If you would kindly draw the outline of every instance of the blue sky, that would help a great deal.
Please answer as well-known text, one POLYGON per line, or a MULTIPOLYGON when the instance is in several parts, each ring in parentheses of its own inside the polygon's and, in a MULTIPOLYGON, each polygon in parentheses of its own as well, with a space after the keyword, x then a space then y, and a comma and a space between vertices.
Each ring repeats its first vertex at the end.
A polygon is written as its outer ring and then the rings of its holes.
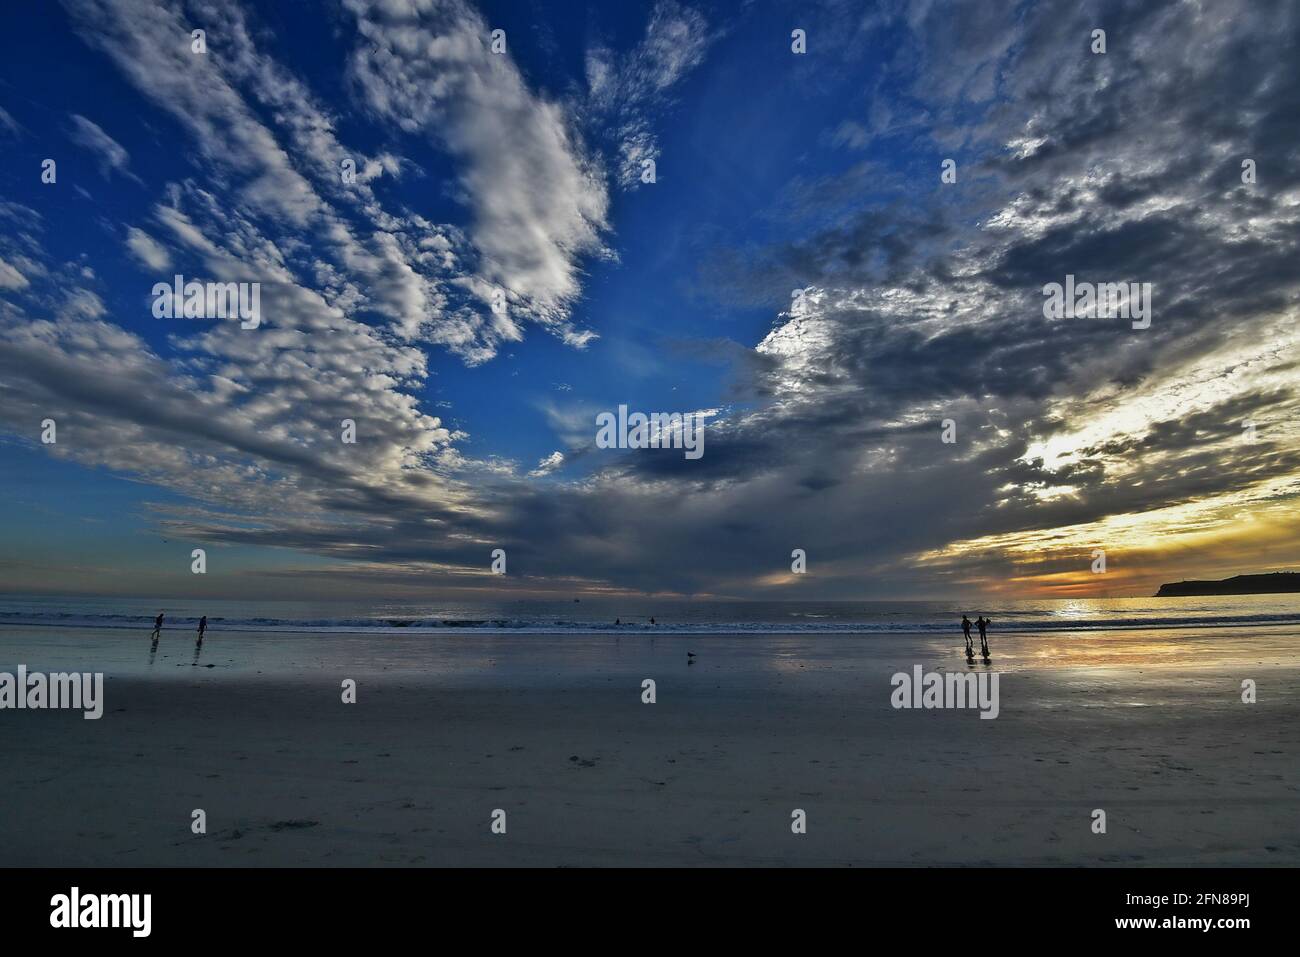
POLYGON ((71 0, 10 10, 0 37, 0 277, 5 525, 0 552, 11 590, 134 593, 186 589, 190 547, 214 550, 208 587, 233 597, 342 590, 352 594, 620 591, 775 597, 919 596, 960 589, 1072 595, 1141 593, 1163 578, 1258 570, 1295 562, 1296 401, 1285 357, 1294 340, 1297 170, 1292 21, 1285 5, 1242 5, 1233 18, 1176 4, 780 4, 594 4, 347 0, 325 4, 71 0), (1040 288, 1066 275, 1156 284, 1163 310, 1148 334, 1117 323, 1044 324, 1040 288), (645 411, 709 413, 706 457, 595 449, 593 416, 622 404, 645 411), (201 281, 260 281, 264 325, 153 318, 151 287, 178 272, 201 281), (1088 556, 1099 545, 1125 557, 1108 580, 1091 577, 1088 556), (513 556, 509 583, 487 577, 487 551, 501 545, 513 556), (806 548, 815 575, 789 574, 793 547, 806 548), (355 447, 337 442, 342 417, 360 423, 355 447), (935 438, 947 418, 960 424, 955 449, 935 438), (1259 419, 1261 441, 1241 445, 1241 421, 1259 419), (1243 156, 1267 170, 1255 184, 1240 180, 1243 156), (38 441, 46 416, 60 423, 55 446, 38 441), (958 182, 940 182, 942 159, 957 159, 958 182), (1096 26, 1108 28, 1108 51, 1089 49, 1096 26), (793 29, 807 31, 807 54, 791 52, 793 29), (359 180, 342 183, 341 160, 354 160, 359 180), (494 289, 510 298, 504 316, 490 308, 494 289), (57 181, 41 182, 44 159, 57 161, 57 181), (505 53, 489 50, 493 29, 505 30, 505 53))
MULTIPOLYGON (((754 343, 765 335, 784 299, 775 295, 767 305, 723 309, 699 291, 693 263, 709 245, 762 239, 780 229, 762 215, 795 175, 814 177, 835 173, 856 160, 825 142, 825 132, 847 97, 858 97, 870 64, 862 57, 863 75, 836 69, 833 81, 799 68, 790 54, 785 14, 755 9, 735 24, 717 16, 704 41, 714 55, 681 77, 656 113, 660 160, 655 186, 612 192, 610 218, 619 228, 608 237, 618 261, 583 260, 583 294, 570 311, 575 323, 600 335, 586 350, 575 350, 541 333, 530 333, 525 343, 497 348, 493 361, 468 367, 454 355, 431 353, 432 376, 420 393, 425 403, 454 402, 445 420, 468 432, 481 452, 533 460, 552 452, 556 442, 540 406, 556 399, 579 398, 607 407, 620 401, 647 408, 705 408, 720 401, 720 377, 705 364, 668 353, 674 340, 722 337, 754 343), (770 74, 774 59, 789 68, 778 83, 770 74), (707 111, 682 109, 682 100, 707 102, 707 111), (563 384, 579 391, 577 396, 555 394, 563 384), (759 82, 767 88, 761 100, 751 94, 759 82)), ((211 171, 181 124, 142 98, 105 57, 81 42, 59 5, 24 10, 23 28, 6 35, 10 114, 31 135, 17 136, 4 184, 8 198, 38 206, 47 220, 46 249, 59 257, 93 263, 104 287, 101 297, 118 322, 163 352, 172 331, 142 307, 158 271, 133 260, 121 239, 122 224, 147 224, 160 185, 190 179, 202 181, 211 171), (105 172, 101 156, 69 138, 70 118, 83 110, 130 155, 129 170, 105 172), (51 203, 39 180, 23 173, 58 144, 63 203, 51 203)), ((585 86, 585 55, 594 43, 628 50, 644 40, 649 10, 633 6, 504 4, 480 6, 485 22, 506 30, 510 56, 538 95, 560 99, 585 86)), ((412 165, 411 173, 377 184, 386 198, 431 218, 465 226, 470 217, 451 185, 456 166, 436 144, 341 110, 338 128, 363 155, 392 150, 412 165)), ((341 15, 305 18, 295 5, 271 6, 255 16, 260 28, 275 32, 267 47, 331 106, 351 99, 340 67, 349 53, 341 15)), ((208 29, 213 56, 220 56, 222 39, 216 27, 208 29)))

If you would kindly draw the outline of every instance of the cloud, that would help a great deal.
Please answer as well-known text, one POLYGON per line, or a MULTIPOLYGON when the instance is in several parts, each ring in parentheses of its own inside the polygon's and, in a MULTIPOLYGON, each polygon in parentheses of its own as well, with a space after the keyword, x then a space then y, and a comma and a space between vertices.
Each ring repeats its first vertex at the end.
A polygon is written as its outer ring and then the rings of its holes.
MULTIPOLYGON (((708 419, 705 457, 688 462, 678 450, 595 450, 587 415, 546 410, 563 446, 530 469, 492 455, 469 457, 467 437, 420 406, 434 348, 479 364, 535 322, 577 346, 592 335, 571 323, 586 261, 603 256, 610 204, 599 164, 575 129, 582 111, 604 112, 613 141, 655 150, 645 119, 704 53, 697 13, 662 5, 633 51, 588 59, 589 102, 549 100, 530 90, 511 59, 487 52, 485 21, 462 2, 347 2, 360 33, 349 71, 368 118, 446 150, 469 209, 465 225, 436 222, 385 197, 385 180, 407 165, 389 151, 370 158, 340 142, 336 118, 260 44, 263 33, 223 3, 224 56, 194 60, 178 7, 123 0, 68 0, 86 36, 187 133, 205 168, 163 192, 145 229, 126 226, 128 252, 155 269, 160 249, 188 274, 262 282, 264 327, 176 324, 156 347, 124 327, 97 280, 39 247, 40 218, 6 207, 0 278, 0 416, 16 434, 48 414, 60 419, 58 454, 138 478, 184 497, 153 508, 163 526, 193 541, 295 549, 404 580, 429 568, 472 578, 490 543, 510 549, 512 569, 534 582, 708 594, 887 598, 977 588, 1074 593, 1099 587, 1086 570, 1091 547, 1110 548, 1122 588, 1140 592, 1176 562, 1218 566, 1259 542, 1273 560, 1296 555, 1292 536, 1300 449, 1294 322, 1300 302, 1300 158, 1296 153, 1296 11, 1286 4, 1118 4, 1108 19, 1111 53, 1095 58, 1086 48, 1093 15, 1067 2, 990 12, 982 5, 897 7, 907 56, 889 59, 883 91, 906 90, 918 138, 955 148, 960 182, 941 187, 934 164, 877 177, 878 165, 795 179, 762 215, 775 228, 713 255, 699 281, 718 301, 775 304, 772 329, 746 344, 711 339, 682 346, 729 362, 739 399, 708 419), (1156 311, 1149 331, 1100 320, 1045 320, 1041 287, 1070 273, 1082 280, 1153 282, 1156 311), (783 576, 793 547, 809 551, 809 576, 783 576), (337 174, 340 157, 356 157, 363 176, 346 188, 337 174), (1261 181, 1241 183, 1240 160, 1257 159, 1261 181), (340 441, 342 419, 357 423, 357 445, 340 441), (957 443, 941 441, 943 420, 955 422, 957 443)), ((860 142, 837 115, 821 144, 830 150, 860 142)))
POLYGON ((124 0, 64 0, 86 42, 105 51, 139 90, 181 124, 246 216, 269 220, 290 249, 307 229, 319 244, 313 269, 328 281, 330 298, 382 315, 404 339, 448 348, 473 365, 493 358, 500 343, 520 340, 524 322, 538 322, 577 349, 596 335, 573 326, 568 312, 580 293, 579 262, 585 254, 607 255, 598 235, 605 229, 606 196, 598 171, 585 160, 562 108, 529 94, 513 65, 482 50, 466 61, 461 55, 465 39, 478 44, 479 17, 458 3, 384 4, 369 21, 366 4, 352 4, 378 45, 358 48, 353 60, 377 119, 424 130, 467 164, 462 179, 474 198, 475 221, 468 232, 405 209, 387 210, 373 188, 382 174, 396 176, 409 164, 389 150, 370 156, 338 141, 335 119, 303 83, 258 48, 244 10, 223 1, 201 5, 201 17, 221 20, 220 53, 195 54, 188 43, 188 21, 177 4, 124 0), (418 29, 430 40, 435 34, 419 25, 421 17, 447 23, 458 38, 447 62, 461 72, 432 77, 434 66, 405 46, 418 29), (453 97, 406 96, 405 82, 429 91, 458 75, 472 105, 453 97), (341 173, 344 160, 355 162, 356 178, 345 184, 341 173), (371 55, 384 62, 380 75, 366 72, 371 55))
POLYGON ((529 477, 542 477, 551 474, 563 466, 565 459, 563 453, 557 450, 553 452, 539 461, 537 468, 529 472, 529 477))
MULTIPOLYGON (((1109 20, 1111 53, 1094 58, 1084 41, 1093 27, 1086 14, 1050 3, 1025 16, 977 17, 969 4, 948 12, 916 5, 906 15, 919 66, 901 77, 942 129, 963 131, 959 184, 918 198, 912 182, 891 199, 848 211, 805 237, 716 254, 701 282, 727 299, 768 303, 807 290, 756 349, 776 364, 755 370, 755 389, 771 402, 711 443, 716 479, 729 483, 737 511, 759 512, 765 486, 808 487, 809 460, 830 476, 850 475, 859 505, 820 493, 826 513, 874 530, 871 551, 888 568, 918 562, 917 573, 939 579, 1000 580, 1021 588, 1097 589, 1086 556, 1097 543, 1134 551, 1152 539, 1201 550, 1236 526, 1244 512, 1263 517, 1296 498, 1299 401, 1290 360, 1300 286, 1290 262, 1300 238, 1297 156, 1278 147, 1293 124, 1276 106, 1300 95, 1300 84, 1284 65, 1295 52, 1295 34, 1274 28, 1295 13, 1236 5, 1210 12, 1159 4, 1119 11, 1109 20), (1098 281, 1151 281, 1156 303, 1152 329, 1140 334, 1117 322, 1043 320, 1041 287, 1068 274, 1098 281), (1266 153, 1275 186, 1252 189, 1241 181, 1240 159, 1266 153), (1243 419, 1271 421, 1268 441, 1242 442, 1243 419), (960 442, 948 449, 938 443, 940 420, 955 420, 960 442), (1058 583, 1058 557, 1077 573, 1058 583)), ((1116 588, 1146 588, 1161 569, 1151 562, 1142 577, 1112 580, 1116 588)), ((810 518, 824 550, 835 535, 810 518)))
MULTIPOLYGON (((285 276, 263 286, 263 307, 278 320, 252 334, 229 322, 189 336, 178 329, 174 344, 189 356, 185 362, 167 361, 137 336, 106 320, 102 304, 62 271, 54 271, 46 289, 32 292, 37 316, 11 305, 0 316, 6 421, 15 429, 32 415, 57 417, 61 442, 54 452, 167 487, 210 505, 213 527, 270 528, 282 521, 338 527, 341 513, 363 501, 421 503, 430 521, 462 495, 423 462, 453 441, 438 419, 422 413, 403 387, 425 375, 422 354, 384 344, 364 325, 350 321, 285 276), (359 437, 355 446, 339 441, 342 419, 354 419, 359 437)), ((209 264, 226 252, 215 246, 209 264)), ((203 511, 187 510, 191 523, 203 511)))
POLYGON ((0 258, 0 288, 13 290, 22 289, 28 286, 29 282, 21 273, 2 258, 0 258))
POLYGON ((590 107, 602 124, 612 123, 618 151, 617 178, 623 189, 634 189, 639 186, 646 161, 657 161, 661 152, 652 125, 654 116, 669 103, 669 91, 703 62, 708 48, 716 38, 702 14, 693 9, 668 0, 659 0, 652 11, 642 41, 622 57, 605 46, 595 46, 587 52, 586 67, 590 107))
POLYGON ((11 134, 17 136, 23 131, 20 126, 10 113, 0 107, 0 126, 7 130, 11 134))
POLYGON ((572 328, 568 315, 580 292, 580 261, 587 256, 608 256, 601 237, 608 227, 608 196, 600 171, 584 151, 564 107, 532 93, 508 56, 489 52, 487 26, 481 16, 458 0, 411 0, 407 2, 345 1, 356 17, 360 39, 349 68, 363 102, 379 118, 391 121, 407 132, 423 134, 450 151, 460 164, 458 176, 471 206, 472 220, 467 231, 477 259, 473 273, 458 285, 492 311, 494 338, 510 341, 520 338, 517 317, 543 324, 572 345, 582 347, 594 334, 572 328))
POLYGON ((72 127, 68 133, 73 142, 97 154, 101 173, 106 179, 114 172, 124 176, 141 185, 143 181, 129 170, 129 155, 126 150, 95 123, 78 114, 71 114, 72 127))
MULTIPOLYGON (((193 141, 206 160, 241 177, 240 193, 245 201, 273 212, 288 222, 302 227, 317 210, 319 202, 307 181, 296 171, 287 154, 223 75, 221 58, 213 52, 195 53, 190 46, 190 25, 173 5, 151 3, 146 0, 63 0, 86 43, 103 50, 142 94, 191 132, 193 141)), ((223 6, 222 15, 238 16, 235 7, 223 6)))
POLYGON ((151 270, 158 271, 166 270, 171 268, 171 258, 167 250, 158 243, 148 234, 136 227, 129 227, 126 243, 128 249, 142 265, 151 270))

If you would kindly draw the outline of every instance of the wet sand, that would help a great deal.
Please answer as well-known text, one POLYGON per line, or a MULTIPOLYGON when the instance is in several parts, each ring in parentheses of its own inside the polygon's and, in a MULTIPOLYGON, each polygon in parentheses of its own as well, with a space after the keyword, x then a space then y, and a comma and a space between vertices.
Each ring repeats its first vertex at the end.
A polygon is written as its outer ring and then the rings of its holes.
POLYGON ((890 705, 892 673, 913 669, 965 671, 960 636, 817 636, 298 636, 210 633, 195 666, 193 635, 166 631, 151 665, 147 635, 113 631, 0 628, 0 669, 105 671, 105 717, 87 722, 76 712, 0 710, 0 752, 7 778, 0 801, 0 864, 64 866, 515 865, 1290 865, 1300 864, 1300 772, 1295 731, 1300 713, 1300 641, 1288 629, 990 637, 1000 689, 1000 716, 982 721, 975 710, 897 710, 890 705), (1241 680, 1258 683, 1258 704, 1241 703, 1241 680), (357 681, 357 704, 341 703, 341 681, 357 681), (191 811, 206 811, 207 834, 191 834, 191 811), (807 812, 807 834, 791 833, 792 810, 807 812), (1106 810, 1107 833, 1092 833, 1092 810, 1106 810), (656 704, 641 703, 645 678, 656 681, 656 704), (505 810, 506 834, 489 828, 496 809, 505 810))

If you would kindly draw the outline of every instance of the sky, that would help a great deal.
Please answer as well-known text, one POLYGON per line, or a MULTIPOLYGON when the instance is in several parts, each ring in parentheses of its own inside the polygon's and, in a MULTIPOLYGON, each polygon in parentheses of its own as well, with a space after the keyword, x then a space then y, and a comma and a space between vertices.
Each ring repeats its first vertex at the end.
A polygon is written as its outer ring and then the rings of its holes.
POLYGON ((638 594, 800 600, 998 596, 1011 598, 1151 595, 1160 582, 1300 567, 1297 315, 1300 290, 1300 6, 1279 0, 992 3, 597 2, 54 0, 6 8, 0 49, 0 592, 270 598, 518 597, 638 594), (597 415, 629 411, 696 414, 705 451, 598 447, 597 415), (157 317, 155 285, 185 281, 258 284, 260 320, 157 317), (1149 327, 1115 315, 1048 317, 1044 286, 1075 282, 1149 284, 1149 327), (191 573, 194 548, 206 552, 206 574, 191 573))

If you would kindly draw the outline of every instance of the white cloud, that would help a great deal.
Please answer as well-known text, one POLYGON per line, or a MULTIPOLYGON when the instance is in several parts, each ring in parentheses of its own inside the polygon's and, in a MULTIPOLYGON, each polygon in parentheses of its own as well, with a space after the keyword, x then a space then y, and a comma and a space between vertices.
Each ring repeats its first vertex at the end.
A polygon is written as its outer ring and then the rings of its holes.
POLYGON ((221 58, 212 52, 200 54, 190 51, 188 22, 172 7, 140 0, 64 0, 86 41, 105 51, 141 92, 193 133, 193 141, 208 160, 245 178, 240 189, 245 199, 301 227, 319 209, 319 201, 308 183, 296 170, 285 152, 221 73, 221 58))
POLYGON ((228 5, 202 9, 223 22, 221 56, 190 52, 187 20, 175 3, 134 0, 64 0, 86 41, 104 50, 137 88, 184 126, 222 184, 249 216, 268 217, 289 234, 275 238, 286 250, 316 243, 312 272, 331 277, 330 300, 381 314, 402 339, 447 347, 471 364, 492 359, 500 341, 518 341, 527 322, 539 322, 574 347, 583 347, 596 333, 573 328, 568 312, 580 293, 580 260, 586 254, 607 255, 599 236, 606 227, 607 196, 597 168, 585 159, 561 107, 533 97, 508 59, 488 55, 478 42, 479 16, 459 3, 388 3, 372 12, 379 22, 370 22, 366 4, 352 4, 375 37, 373 51, 358 50, 356 74, 376 115, 440 139, 465 166, 461 181, 472 199, 473 220, 468 231, 429 221, 412 210, 386 211, 373 188, 382 175, 398 176, 410 163, 388 151, 369 157, 337 140, 334 118, 299 80, 255 46, 244 10, 228 5), (445 57, 428 61, 410 44, 418 41, 442 48, 445 57), (423 20, 442 18, 452 25, 441 40, 425 28, 423 20), (340 165, 345 158, 356 162, 356 181, 343 184, 340 165), (368 233, 339 211, 344 205, 371 224, 368 233), (368 73, 367 56, 378 57, 383 76, 368 73))
POLYGON ((642 42, 622 58, 602 45, 588 51, 586 69, 591 105, 600 119, 613 118, 618 142, 618 181, 625 188, 637 188, 646 160, 658 161, 661 152, 651 128, 650 114, 664 105, 668 91, 702 62, 709 46, 715 38, 701 13, 670 0, 660 0, 653 10, 642 42))
MULTIPOLYGON (((600 172, 582 151, 564 107, 531 94, 509 56, 490 54, 486 41, 490 30, 479 15, 457 0, 414 0, 378 3, 367 0, 345 0, 356 15, 362 42, 353 55, 352 74, 366 104, 379 116, 393 121, 406 131, 425 133, 446 147, 463 164, 459 178, 468 195, 474 217, 467 232, 479 259, 469 288, 489 307, 495 294, 504 292, 506 309, 556 329, 575 345, 584 344, 591 334, 573 333, 568 326, 569 311, 580 292, 579 262, 584 255, 607 255, 600 236, 607 227, 608 197, 600 172)), ((513 337, 512 322, 502 321, 496 331, 508 339, 513 337)))
POLYGON ((142 180, 129 170, 129 154, 124 148, 95 123, 78 114, 71 115, 73 125, 69 134, 73 142, 97 154, 99 158, 101 173, 108 179, 110 172, 116 172, 142 185, 142 180))
POLYGON ((9 289, 22 289, 28 286, 29 282, 24 275, 0 257, 0 288, 9 289))
POLYGON ((136 227, 129 227, 126 243, 129 250, 142 265, 151 270, 166 270, 171 268, 171 258, 167 250, 148 234, 136 227))
POLYGON ((7 111, 0 107, 0 125, 7 129, 12 135, 17 135, 21 132, 21 128, 17 122, 7 111))
POLYGON ((543 477, 552 473, 564 465, 565 458, 562 452, 557 450, 553 452, 539 461, 537 468, 528 473, 530 477, 543 477))

